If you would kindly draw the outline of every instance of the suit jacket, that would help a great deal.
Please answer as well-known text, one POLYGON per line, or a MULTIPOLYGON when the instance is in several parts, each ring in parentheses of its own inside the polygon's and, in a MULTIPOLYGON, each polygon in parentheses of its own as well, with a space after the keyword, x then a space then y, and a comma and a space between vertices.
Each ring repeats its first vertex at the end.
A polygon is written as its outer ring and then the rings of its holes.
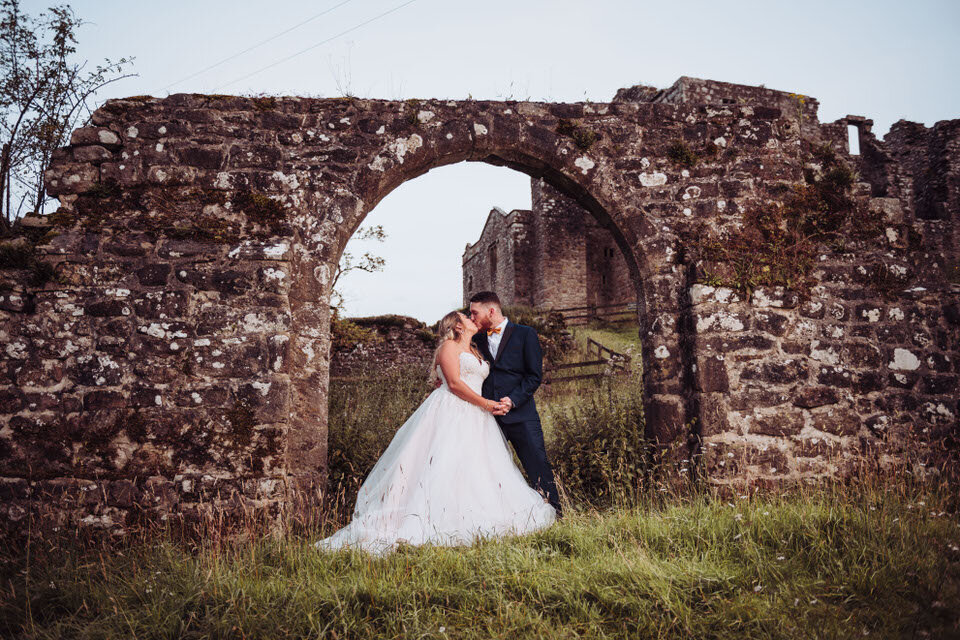
POLYGON ((486 398, 496 400, 508 396, 513 403, 513 408, 505 415, 496 417, 502 423, 509 424, 539 418, 533 396, 542 381, 542 352, 536 332, 533 328, 508 321, 503 333, 496 358, 490 353, 486 331, 480 331, 474 336, 474 340, 484 358, 490 362, 490 373, 483 382, 481 395, 486 398))

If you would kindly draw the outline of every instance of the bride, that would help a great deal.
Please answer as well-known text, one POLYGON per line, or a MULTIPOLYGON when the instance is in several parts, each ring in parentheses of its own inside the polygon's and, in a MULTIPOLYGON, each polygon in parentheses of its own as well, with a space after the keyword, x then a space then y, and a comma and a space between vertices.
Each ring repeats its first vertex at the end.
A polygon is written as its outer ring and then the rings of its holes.
POLYGON ((403 424, 360 487, 351 522, 332 535, 315 543, 317 549, 330 550, 352 546, 380 556, 395 549, 400 542, 416 545, 428 543, 446 546, 469 545, 479 538, 528 533, 548 526, 556 520, 556 510, 536 491, 530 487, 515 464, 506 440, 493 414, 507 410, 501 403, 481 397, 481 385, 489 373, 489 367, 470 340, 479 328, 466 315, 454 310, 440 321, 441 342, 436 351, 431 369, 431 379, 443 381, 403 424))

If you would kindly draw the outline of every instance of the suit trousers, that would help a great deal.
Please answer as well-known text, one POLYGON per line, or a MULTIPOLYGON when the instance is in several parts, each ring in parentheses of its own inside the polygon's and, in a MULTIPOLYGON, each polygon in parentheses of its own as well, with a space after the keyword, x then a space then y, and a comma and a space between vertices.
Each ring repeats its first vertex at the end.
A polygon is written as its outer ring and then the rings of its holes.
POLYGON ((541 424, 538 416, 528 420, 514 423, 503 423, 498 421, 503 432, 508 441, 512 444, 533 488, 545 492, 549 503, 555 508, 558 516, 562 515, 559 501, 559 497, 552 469, 547 458, 541 424))

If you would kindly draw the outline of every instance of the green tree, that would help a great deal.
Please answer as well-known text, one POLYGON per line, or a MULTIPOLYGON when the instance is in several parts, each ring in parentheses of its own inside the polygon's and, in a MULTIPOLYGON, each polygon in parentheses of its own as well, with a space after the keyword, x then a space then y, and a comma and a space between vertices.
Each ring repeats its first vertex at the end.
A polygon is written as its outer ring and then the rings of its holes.
POLYGON ((87 123, 92 112, 89 101, 105 85, 137 74, 122 74, 123 70, 134 58, 121 58, 115 62, 107 59, 93 70, 85 71, 87 62, 74 62, 77 28, 84 24, 68 5, 54 6, 34 17, 21 12, 19 0, 1 0, 0 5, 0 140, 2 144, 0 160, 0 231, 7 232, 25 209, 42 212, 47 199, 43 175, 55 150, 68 144, 72 130, 87 123))

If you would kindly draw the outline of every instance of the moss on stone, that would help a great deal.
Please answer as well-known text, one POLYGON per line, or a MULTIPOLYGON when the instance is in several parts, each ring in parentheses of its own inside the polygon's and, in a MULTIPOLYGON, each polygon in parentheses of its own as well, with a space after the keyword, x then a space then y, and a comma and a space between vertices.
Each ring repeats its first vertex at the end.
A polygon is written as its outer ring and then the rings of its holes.
POLYGON ((28 244, 20 244, 16 245, 8 244, 4 244, 0 246, 0 268, 9 269, 29 269, 34 259, 34 249, 32 245, 28 244))
POLYGON ((259 111, 265 111, 275 109, 278 103, 275 97, 271 96, 264 96, 262 97, 252 98, 252 102, 255 109, 259 111))
POLYGON ((117 197, 122 194, 122 189, 116 181, 108 180, 109 181, 99 182, 95 184, 89 189, 85 191, 82 195, 92 198, 106 198, 117 197))
POLYGON ((584 127, 580 123, 564 118, 560 118, 556 129, 557 133, 572 138, 577 147, 583 150, 587 150, 597 141, 598 137, 597 133, 584 127))
POLYGON ((847 239, 872 237, 881 232, 883 227, 879 214, 872 213, 852 198, 851 191, 857 175, 829 146, 823 145, 808 151, 809 160, 819 163, 819 172, 808 166, 802 183, 772 185, 769 190, 778 200, 744 211, 742 228, 723 235, 715 235, 702 224, 694 230, 693 244, 703 262, 699 281, 716 286, 730 286, 749 296, 757 286, 782 286, 793 289, 805 297, 816 282, 812 276, 816 255, 822 246, 832 246, 835 250, 844 249, 847 239))
POLYGON ((252 221, 256 223, 272 229, 284 222, 286 217, 284 206, 278 201, 264 194, 247 190, 241 190, 235 195, 233 200, 236 210, 241 211, 252 221))
POLYGON ((673 140, 667 148, 667 157, 672 161, 684 167, 691 168, 697 164, 699 159, 696 153, 682 140, 673 140))

